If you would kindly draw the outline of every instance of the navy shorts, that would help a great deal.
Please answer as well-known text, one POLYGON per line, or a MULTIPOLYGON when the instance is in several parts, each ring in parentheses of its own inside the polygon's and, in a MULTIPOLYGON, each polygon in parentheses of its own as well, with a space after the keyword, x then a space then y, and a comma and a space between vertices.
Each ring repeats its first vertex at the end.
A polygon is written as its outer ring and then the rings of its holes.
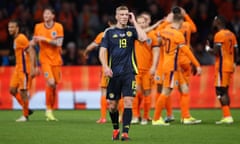
POLYGON ((124 98, 124 96, 130 96, 134 97, 136 93, 136 86, 135 75, 132 73, 128 73, 128 74, 116 76, 109 79, 109 81, 107 89, 107 99, 112 100, 118 100, 121 98, 121 94, 124 98))

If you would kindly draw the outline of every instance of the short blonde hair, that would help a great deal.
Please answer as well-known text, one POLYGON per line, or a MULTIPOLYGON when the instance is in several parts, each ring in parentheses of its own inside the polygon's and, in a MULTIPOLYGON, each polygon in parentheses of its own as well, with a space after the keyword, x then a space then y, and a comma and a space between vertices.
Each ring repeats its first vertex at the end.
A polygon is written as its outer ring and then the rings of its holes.
POLYGON ((122 6, 117 7, 116 10, 116 14, 118 11, 125 10, 129 10, 127 6, 122 5, 122 6))

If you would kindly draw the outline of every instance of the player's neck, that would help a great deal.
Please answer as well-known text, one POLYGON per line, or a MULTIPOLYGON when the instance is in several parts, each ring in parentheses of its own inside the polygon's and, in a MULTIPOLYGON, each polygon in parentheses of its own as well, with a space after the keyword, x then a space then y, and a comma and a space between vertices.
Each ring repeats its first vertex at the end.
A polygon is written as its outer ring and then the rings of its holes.
POLYGON ((53 26, 54 22, 55 21, 45 21, 44 24, 46 28, 51 28, 53 26))
POLYGON ((119 23, 115 25, 117 26, 116 27, 121 29, 126 27, 128 25, 124 25, 119 23))

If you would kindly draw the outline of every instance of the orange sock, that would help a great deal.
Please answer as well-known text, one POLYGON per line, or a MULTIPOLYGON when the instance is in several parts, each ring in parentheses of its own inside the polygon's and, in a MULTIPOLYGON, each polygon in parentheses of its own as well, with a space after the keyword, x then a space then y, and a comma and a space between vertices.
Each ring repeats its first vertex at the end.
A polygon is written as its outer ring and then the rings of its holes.
POLYGON ((104 96, 101 96, 101 103, 100 101, 101 107, 100 109, 101 113, 101 118, 106 118, 107 108, 107 103, 106 96, 102 95, 104 96))
POLYGON ((222 109, 223 117, 227 117, 231 116, 230 109, 228 105, 224 105, 226 106, 222 106, 222 109))
POLYGON ((149 115, 151 107, 151 95, 147 95, 149 96, 144 96, 143 98, 144 106, 143 104, 144 113, 143 117, 144 119, 148 119, 149 117, 149 115))
POLYGON ((46 106, 48 110, 52 110, 53 108, 54 103, 55 99, 53 98, 55 97, 54 94, 55 96, 54 92, 54 88, 47 86, 46 89, 46 106))
POLYGON ((190 101, 190 97, 188 93, 184 93, 186 94, 181 94, 180 102, 181 112, 181 117, 184 118, 189 118, 190 116, 190 114, 189 109, 190 109, 189 105, 190 101))
POLYGON ((157 92, 155 95, 155 105, 153 106, 156 106, 158 98, 159 98, 161 94, 157 92))
POLYGON ((29 107, 28 109, 29 104, 29 100, 28 99, 24 101, 23 102, 23 107, 22 105, 23 109, 23 114, 26 118, 29 114, 29 107))
POLYGON ((22 98, 20 94, 21 93, 17 93, 15 97, 18 102, 22 107, 24 103, 22 98))
POLYGON ((167 96, 166 96, 163 94, 161 94, 157 100, 156 107, 155 105, 154 119, 155 121, 159 119, 161 115, 162 111, 166 104, 166 102, 167 96))
POLYGON ((140 112, 141 98, 141 93, 137 92, 136 96, 134 98, 132 107, 133 117, 140 117, 140 112))
POLYGON ((172 110, 172 103, 171 96, 169 95, 166 100, 166 110, 167 116, 172 116, 173 115, 172 110))

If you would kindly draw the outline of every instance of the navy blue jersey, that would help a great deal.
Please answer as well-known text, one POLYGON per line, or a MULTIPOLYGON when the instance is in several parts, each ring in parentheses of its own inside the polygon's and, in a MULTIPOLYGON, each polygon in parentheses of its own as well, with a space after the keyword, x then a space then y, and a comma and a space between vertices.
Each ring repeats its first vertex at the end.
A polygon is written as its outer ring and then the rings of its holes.
POLYGON ((137 67, 135 58, 134 41, 138 38, 136 30, 133 26, 126 26, 128 27, 122 29, 115 27, 108 28, 105 32, 101 43, 101 47, 107 48, 108 54, 108 64, 110 68, 111 68, 113 72, 113 76, 117 76, 123 74, 132 72, 132 73, 136 74, 137 72, 137 67))

